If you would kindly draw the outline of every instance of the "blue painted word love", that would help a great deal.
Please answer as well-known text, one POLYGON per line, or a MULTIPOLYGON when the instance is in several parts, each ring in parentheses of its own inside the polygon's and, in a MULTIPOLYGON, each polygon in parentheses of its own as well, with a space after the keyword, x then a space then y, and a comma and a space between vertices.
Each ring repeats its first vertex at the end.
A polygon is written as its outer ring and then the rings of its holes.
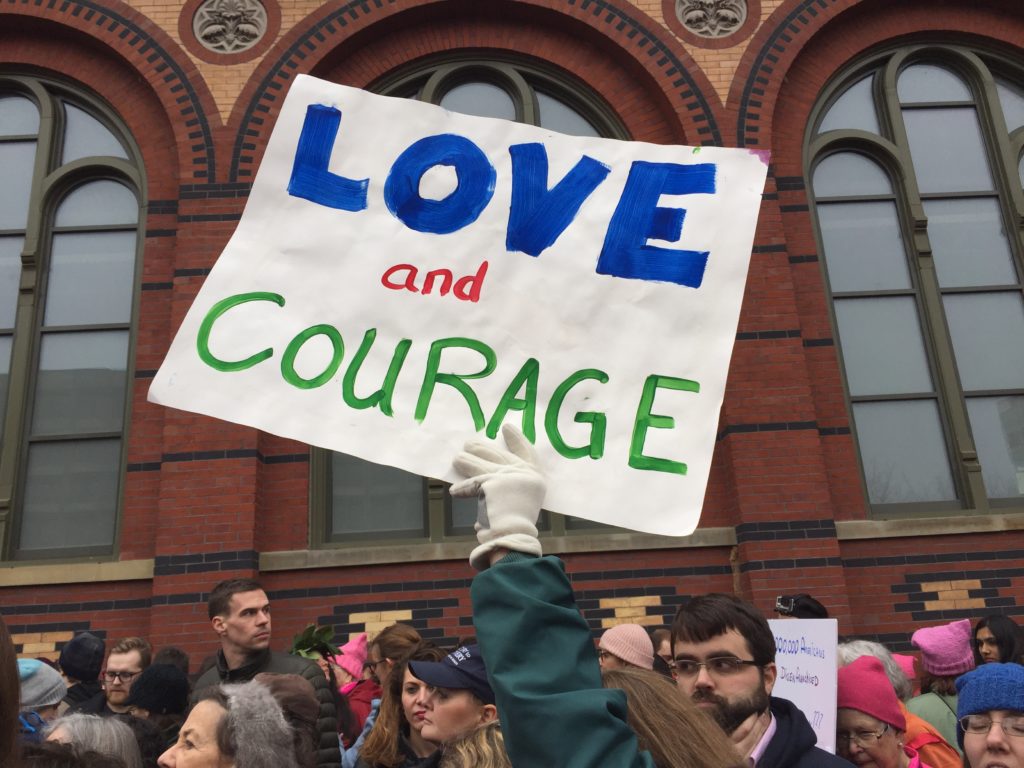
MULTIPOLYGON (((714 163, 682 164, 634 161, 611 219, 596 266, 596 273, 623 278, 668 282, 699 289, 710 252, 667 248, 649 245, 647 240, 678 241, 687 210, 657 206, 661 195, 712 194, 716 193, 716 167, 714 163)), ((474 222, 492 199, 496 182, 496 170, 482 150, 468 138, 452 134, 439 134, 416 140, 394 160, 384 186, 384 201, 391 214, 412 230, 442 235, 457 231, 474 222), (420 178, 434 166, 449 166, 455 170, 457 187, 441 201, 421 197, 420 178)), ((610 173, 610 167, 586 155, 554 186, 548 187, 548 156, 543 143, 528 143, 509 146, 512 169, 511 201, 506 234, 506 250, 536 257, 553 244, 575 218, 581 206, 610 173)), ((340 126, 341 112, 332 106, 310 105, 307 109, 294 160, 287 193, 327 207, 352 212, 366 210, 369 179, 349 179, 327 170, 340 126)))

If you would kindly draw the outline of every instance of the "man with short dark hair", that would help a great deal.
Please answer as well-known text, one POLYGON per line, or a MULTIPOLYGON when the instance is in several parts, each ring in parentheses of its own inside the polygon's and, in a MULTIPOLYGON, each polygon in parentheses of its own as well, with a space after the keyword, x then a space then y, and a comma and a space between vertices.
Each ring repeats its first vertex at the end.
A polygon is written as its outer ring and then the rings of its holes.
POLYGON ((341 764, 334 697, 326 677, 313 661, 271 650, 271 615, 269 599, 259 582, 249 579, 230 579, 218 583, 211 592, 208 603, 208 612, 213 629, 220 638, 221 647, 217 654, 217 663, 196 680, 192 700, 195 704, 202 689, 221 683, 247 682, 260 673, 300 675, 312 684, 319 702, 317 758, 317 765, 323 768, 338 768, 341 764))
POLYGON ((850 763, 816 747, 816 735, 803 713, 787 700, 770 696, 776 677, 774 637, 767 622, 754 606, 732 595, 709 594, 695 598, 678 610, 672 628, 673 661, 678 688, 715 718, 753 768, 839 768, 850 763))
POLYGON ((85 701, 70 708, 69 712, 98 715, 105 717, 127 713, 130 709, 125 703, 134 680, 149 666, 151 657, 151 647, 145 639, 138 637, 129 637, 119 641, 110 648, 102 678, 103 688, 102 692, 85 701))

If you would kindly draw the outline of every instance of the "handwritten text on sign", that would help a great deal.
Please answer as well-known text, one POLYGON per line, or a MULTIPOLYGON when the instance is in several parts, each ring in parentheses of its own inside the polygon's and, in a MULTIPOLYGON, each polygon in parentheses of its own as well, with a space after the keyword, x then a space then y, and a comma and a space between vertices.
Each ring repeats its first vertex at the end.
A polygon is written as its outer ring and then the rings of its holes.
POLYGON ((769 623, 775 638, 777 676, 773 695, 790 700, 804 713, 817 735, 817 746, 830 752, 835 753, 837 685, 837 621, 833 619, 770 619, 769 623))
POLYGON ((739 150, 658 146, 555 134, 535 127, 459 115, 416 102, 386 98, 300 76, 285 100, 241 223, 200 291, 149 393, 158 402, 219 417, 427 475, 445 477, 451 453, 475 430, 494 438, 504 420, 514 420, 535 441, 549 475, 549 509, 651 532, 685 534, 699 517, 766 166, 762 156, 739 150))

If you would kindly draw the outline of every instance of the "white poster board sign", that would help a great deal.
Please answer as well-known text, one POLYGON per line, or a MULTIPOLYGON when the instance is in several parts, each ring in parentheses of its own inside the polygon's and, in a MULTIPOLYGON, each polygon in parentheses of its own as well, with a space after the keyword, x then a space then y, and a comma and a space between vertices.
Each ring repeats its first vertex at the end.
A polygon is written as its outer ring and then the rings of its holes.
POLYGON ((452 480, 449 459, 474 432, 494 439, 504 421, 515 422, 534 441, 549 479, 547 509, 652 533, 683 535, 693 531, 702 505, 767 165, 766 153, 736 149, 680 147, 575 137, 506 121, 458 115, 420 102, 384 97, 302 76, 295 79, 281 110, 240 224, 198 293, 148 393, 151 401, 232 421, 420 474, 452 480))
POLYGON ((775 637, 777 676, 772 695, 789 700, 804 713, 817 735, 817 746, 835 754, 836 727, 838 622, 834 619, 770 619, 768 623, 775 637))

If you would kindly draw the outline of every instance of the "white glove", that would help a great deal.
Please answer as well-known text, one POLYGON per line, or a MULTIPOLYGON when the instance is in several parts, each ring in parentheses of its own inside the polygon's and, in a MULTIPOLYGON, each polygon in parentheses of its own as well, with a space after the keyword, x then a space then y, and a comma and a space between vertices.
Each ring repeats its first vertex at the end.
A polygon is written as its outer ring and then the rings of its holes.
POLYGON ((453 461, 454 469, 468 478, 451 485, 450 492, 453 497, 479 497, 478 517, 475 527, 479 544, 470 555, 470 564, 479 571, 488 568, 490 552, 500 547, 537 556, 542 552, 537 536, 536 522, 545 496, 546 484, 538 466, 537 458, 532 446, 520 430, 508 423, 502 426, 502 435, 509 450, 504 450, 489 442, 469 441, 453 461))

